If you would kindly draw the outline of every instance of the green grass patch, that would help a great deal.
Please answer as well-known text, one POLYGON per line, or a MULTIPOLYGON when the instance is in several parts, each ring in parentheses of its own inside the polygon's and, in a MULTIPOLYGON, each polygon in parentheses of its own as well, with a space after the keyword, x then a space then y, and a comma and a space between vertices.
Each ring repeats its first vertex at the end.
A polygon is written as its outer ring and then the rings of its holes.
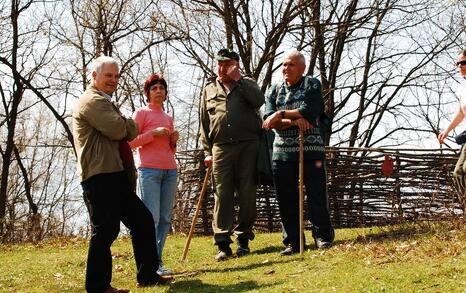
MULTIPOLYGON (((280 233, 258 233, 255 240, 250 243, 251 254, 219 263, 214 261, 216 250, 211 237, 193 237, 186 262, 179 261, 186 238, 180 235, 170 235, 166 244, 164 260, 166 267, 175 270, 175 281, 169 285, 142 289, 136 287, 134 262, 130 239, 120 238, 112 245, 113 265, 113 286, 129 288, 133 292, 355 292, 466 292, 466 230, 464 222, 450 223, 433 223, 407 224, 394 226, 350 229, 337 229, 335 246, 327 250, 315 250, 314 245, 310 245, 303 255, 280 256, 279 252, 283 249, 280 233)), ((81 239, 59 239, 38 244, 0 245, 0 292, 83 292, 88 241, 81 239)), ((312 237, 306 232, 308 239, 312 237)))

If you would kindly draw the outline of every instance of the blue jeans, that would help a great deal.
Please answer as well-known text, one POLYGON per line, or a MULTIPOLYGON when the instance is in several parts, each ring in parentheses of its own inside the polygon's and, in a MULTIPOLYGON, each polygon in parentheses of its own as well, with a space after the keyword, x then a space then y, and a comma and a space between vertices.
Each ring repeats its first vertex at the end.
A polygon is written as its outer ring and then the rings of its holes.
POLYGON ((139 185, 139 191, 142 201, 152 214, 155 226, 157 243, 157 250, 160 263, 162 260, 162 253, 166 238, 171 226, 171 219, 177 183, 177 170, 173 169, 167 170, 151 168, 141 168, 138 169, 139 173, 138 179, 139 185))

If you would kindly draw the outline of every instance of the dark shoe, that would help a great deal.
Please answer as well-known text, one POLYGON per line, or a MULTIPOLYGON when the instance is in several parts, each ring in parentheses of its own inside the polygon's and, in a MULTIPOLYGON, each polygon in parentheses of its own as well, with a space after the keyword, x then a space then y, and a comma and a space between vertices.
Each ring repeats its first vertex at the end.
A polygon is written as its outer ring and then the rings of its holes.
POLYGON ((226 247, 219 248, 218 254, 215 256, 215 260, 218 261, 222 261, 226 260, 231 256, 233 255, 233 250, 232 252, 230 246, 226 247))
POLYGON ((248 239, 237 240, 238 246, 236 251, 236 255, 239 257, 245 256, 245 255, 249 254, 250 250, 248 246, 248 239))
POLYGON ((144 283, 137 283, 137 287, 149 287, 157 285, 163 285, 168 284, 174 280, 174 277, 172 276, 158 276, 155 280, 150 282, 144 283))
POLYGON ((292 246, 293 245, 288 245, 284 250, 279 253, 283 256, 286 256, 294 254, 299 252, 299 249, 292 246))
POLYGON ((229 243, 222 243, 218 245, 219 250, 218 253, 215 258, 216 261, 223 261, 227 259, 228 257, 232 256, 232 251, 229 245, 229 243))
POLYGON ((240 246, 238 248, 237 246, 236 255, 239 257, 245 256, 246 255, 250 253, 250 252, 249 248, 244 248, 240 246))
POLYGON ((129 293, 130 291, 131 290, 125 289, 120 289, 112 287, 110 287, 103 292, 104 293, 129 293))
POLYGON ((315 244, 317 249, 326 249, 331 247, 332 243, 330 241, 326 241, 321 238, 315 238, 315 244))

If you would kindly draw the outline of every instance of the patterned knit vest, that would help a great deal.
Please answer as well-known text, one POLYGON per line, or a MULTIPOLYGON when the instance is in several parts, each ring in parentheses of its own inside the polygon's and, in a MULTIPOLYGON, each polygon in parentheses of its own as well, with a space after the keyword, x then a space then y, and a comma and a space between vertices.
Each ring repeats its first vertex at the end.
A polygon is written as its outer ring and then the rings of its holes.
MULTIPOLYGON (((311 77, 305 76, 299 84, 291 86, 286 86, 284 83, 277 85, 276 90, 276 107, 277 111, 284 110, 290 110, 299 108, 305 100, 307 94, 312 87, 320 86, 311 77)), ((296 127, 291 127, 283 130, 275 130, 275 137, 273 147, 273 160, 282 161, 299 161, 299 129, 296 127)), ((320 133, 320 131, 316 121, 309 121, 314 127, 304 132, 304 159, 309 160, 324 159, 324 143, 320 133)))

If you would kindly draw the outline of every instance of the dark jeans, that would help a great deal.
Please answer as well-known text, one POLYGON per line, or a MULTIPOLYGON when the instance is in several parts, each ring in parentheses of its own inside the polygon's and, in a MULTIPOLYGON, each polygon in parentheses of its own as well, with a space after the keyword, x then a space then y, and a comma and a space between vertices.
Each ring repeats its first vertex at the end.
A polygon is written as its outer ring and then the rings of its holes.
POLYGON ((98 174, 86 180, 81 183, 84 193, 84 199, 89 212, 92 230, 88 255, 86 275, 86 291, 102 293, 110 286, 112 271, 112 260, 110 247, 119 234, 120 226, 120 220, 130 231, 137 270, 137 281, 142 284, 153 284, 160 278, 156 273, 158 266, 158 260, 155 231, 154 225, 151 214, 132 189, 125 171, 116 173, 98 174))
MULTIPOLYGON (((290 244, 295 248, 299 248, 299 168, 299 162, 279 161, 273 161, 273 174, 280 214, 282 223, 283 237, 283 242, 286 246, 290 244)), ((312 233, 314 238, 321 238, 326 241, 332 242, 334 238, 334 232, 331 223, 328 207, 328 203, 326 181, 326 172, 322 161, 315 161, 312 160, 304 162, 304 181, 308 218, 313 225, 312 233)))
POLYGON ((457 192, 458 199, 461 207, 465 212, 466 210, 466 144, 463 144, 461 148, 460 155, 460 156, 456 164, 453 174, 453 179, 457 192))

